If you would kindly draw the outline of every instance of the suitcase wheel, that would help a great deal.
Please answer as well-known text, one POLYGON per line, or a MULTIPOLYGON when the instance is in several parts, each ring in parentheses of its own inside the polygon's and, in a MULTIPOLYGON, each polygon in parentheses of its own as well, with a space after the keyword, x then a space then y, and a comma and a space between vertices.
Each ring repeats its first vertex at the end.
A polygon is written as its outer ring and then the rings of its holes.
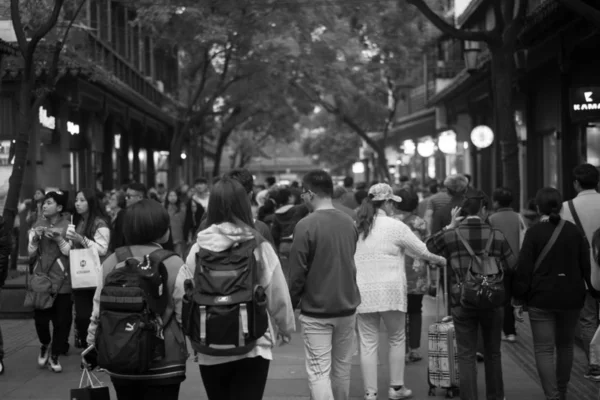
POLYGON ((436 388, 431 386, 430 387, 428 392, 428 396, 436 396, 436 388))

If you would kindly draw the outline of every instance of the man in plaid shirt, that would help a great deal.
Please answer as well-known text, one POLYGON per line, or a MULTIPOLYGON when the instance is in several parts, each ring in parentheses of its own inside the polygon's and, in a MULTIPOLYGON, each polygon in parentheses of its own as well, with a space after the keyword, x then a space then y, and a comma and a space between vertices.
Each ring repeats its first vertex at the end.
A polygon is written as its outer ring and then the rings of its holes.
POLYGON ((501 361, 501 333, 503 325, 503 307, 492 309, 472 309, 462 307, 458 299, 459 295, 457 285, 462 280, 471 264, 472 259, 457 235, 457 228, 476 254, 482 254, 489 238, 493 234, 493 240, 490 250, 490 256, 497 259, 500 267, 507 271, 516 269, 517 260, 502 232, 491 228, 486 222, 489 200, 483 192, 478 191, 467 196, 461 208, 452 209, 452 223, 433 236, 427 242, 427 246, 430 251, 446 258, 450 267, 448 280, 452 316, 456 335, 460 376, 460 395, 462 400, 477 400, 477 383, 476 356, 479 326, 481 326, 485 350, 486 390, 488 400, 504 400, 504 392, 501 361), (461 210, 466 217, 459 224, 458 220, 461 210))

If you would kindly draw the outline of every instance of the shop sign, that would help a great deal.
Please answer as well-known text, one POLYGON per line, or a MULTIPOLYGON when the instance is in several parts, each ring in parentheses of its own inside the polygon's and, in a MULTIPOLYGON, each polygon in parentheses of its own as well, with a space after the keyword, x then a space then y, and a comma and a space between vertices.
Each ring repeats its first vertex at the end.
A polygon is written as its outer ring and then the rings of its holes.
POLYGON ((570 93, 570 111, 572 118, 576 120, 600 117, 600 86, 588 86, 584 87, 572 87, 570 93))

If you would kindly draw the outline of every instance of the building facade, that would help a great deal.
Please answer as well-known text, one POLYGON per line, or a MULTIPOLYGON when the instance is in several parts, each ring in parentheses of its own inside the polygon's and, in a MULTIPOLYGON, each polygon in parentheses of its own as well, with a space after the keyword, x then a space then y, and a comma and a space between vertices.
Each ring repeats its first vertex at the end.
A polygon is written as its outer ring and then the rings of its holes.
MULTIPOLYGON (((103 0, 89 0, 84 7, 76 28, 71 32, 67 50, 60 60, 60 78, 55 89, 38 110, 38 120, 31 135, 29 156, 22 194, 24 198, 29 197, 37 187, 63 189, 72 191, 87 187, 109 190, 131 181, 141 182, 151 186, 158 180, 166 182, 168 152, 171 138, 176 125, 175 116, 178 75, 177 49, 157 47, 148 32, 134 24, 135 12, 117 1, 103 0)), ((15 99, 19 92, 22 67, 19 56, 5 56, 0 97, 0 139, 2 148, 10 148, 15 133, 18 115, 15 99)), ((0 16, 6 24, 11 16, 0 16)), ((11 159, 0 161, 10 167, 11 159)))

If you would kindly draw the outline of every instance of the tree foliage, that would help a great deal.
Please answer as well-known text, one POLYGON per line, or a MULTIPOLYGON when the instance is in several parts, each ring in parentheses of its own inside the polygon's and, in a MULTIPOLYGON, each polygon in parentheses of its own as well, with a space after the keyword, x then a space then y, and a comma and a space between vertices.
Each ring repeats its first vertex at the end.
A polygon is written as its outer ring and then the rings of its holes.
POLYGON ((411 74, 421 59, 422 48, 430 37, 427 22, 417 11, 407 6, 402 2, 371 2, 349 7, 340 2, 320 2, 317 6, 303 9, 294 22, 295 29, 292 34, 299 51, 296 55, 287 60, 286 69, 291 84, 302 95, 331 114, 373 148, 378 157, 378 169, 380 176, 388 177, 387 162, 384 151, 390 130, 395 118, 401 88, 413 80, 411 74))

